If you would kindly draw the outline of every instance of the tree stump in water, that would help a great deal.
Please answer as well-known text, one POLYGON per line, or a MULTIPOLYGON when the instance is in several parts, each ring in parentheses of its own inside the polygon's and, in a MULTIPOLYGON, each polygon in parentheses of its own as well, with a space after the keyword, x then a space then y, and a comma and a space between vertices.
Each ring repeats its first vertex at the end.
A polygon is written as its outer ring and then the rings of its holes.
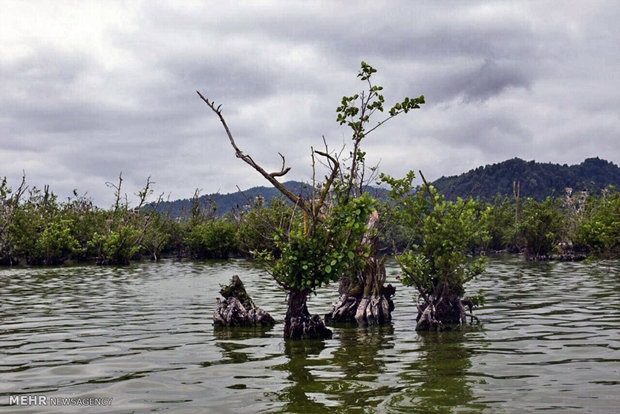
POLYGON ((221 287, 220 293, 225 299, 223 300, 217 299, 217 306, 214 313, 214 325, 219 326, 271 326, 276 323, 269 313, 256 306, 246 291, 242 282, 238 276, 234 275, 229 285, 221 287))
POLYGON ((371 246, 371 257, 365 260, 365 266, 354 279, 344 277, 339 280, 339 298, 331 312, 324 316, 327 323, 356 322, 360 325, 379 325, 391 322, 391 313, 394 309, 392 298, 396 289, 390 284, 385 287, 386 273, 384 263, 386 257, 377 258, 377 250, 378 236, 372 232, 377 227, 379 218, 376 211, 370 216, 367 226, 367 232, 361 245, 367 244, 371 246))
POLYGON ((429 302, 426 302, 422 305, 418 305, 418 314, 416 318, 417 323, 416 327, 416 331, 426 331, 447 329, 452 325, 463 325, 467 323, 467 317, 471 317, 472 323, 475 318, 479 323, 479 319, 471 313, 473 306, 472 301, 466 298, 462 299, 458 294, 448 293, 437 299, 429 295, 429 302), (469 314, 465 309, 466 305, 469 309, 469 314))
POLYGON ((356 322, 360 325, 379 325, 391 322, 391 312, 395 309, 392 298, 396 290, 391 284, 385 285, 385 269, 382 261, 371 257, 369 266, 362 272, 355 282, 348 278, 341 278, 339 284, 339 298, 331 312, 325 315, 325 320, 329 323, 356 322))
POLYGON ((324 323, 321 319, 319 315, 310 315, 307 308, 307 301, 308 291, 290 290, 288 294, 288 310, 285 318, 284 337, 292 339, 324 339, 332 337, 332 331, 325 327, 324 323))

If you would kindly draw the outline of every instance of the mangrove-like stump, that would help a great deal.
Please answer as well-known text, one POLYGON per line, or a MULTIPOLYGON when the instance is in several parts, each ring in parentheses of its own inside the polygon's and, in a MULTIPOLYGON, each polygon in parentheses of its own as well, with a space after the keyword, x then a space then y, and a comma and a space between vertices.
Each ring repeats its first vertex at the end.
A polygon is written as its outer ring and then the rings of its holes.
POLYGON ((480 324, 480 320, 472 314, 473 302, 467 298, 461 299, 459 295, 452 293, 445 293, 436 298, 431 294, 428 298, 428 303, 426 300, 422 305, 418 304, 418 310, 416 331, 422 331, 443 330, 458 325, 463 325, 467 323, 468 316, 473 324, 474 319, 480 324), (468 308, 469 312, 464 308, 468 308))
POLYGON ((268 312, 256 306, 246 291, 242 282, 238 275, 234 275, 229 285, 221 287, 220 293, 224 298, 224 300, 217 299, 217 305, 214 314, 214 325, 219 326, 271 326, 275 324, 275 321, 268 312))
POLYGON ((307 301, 308 291, 304 291, 293 289, 288 292, 288 308, 285 319, 284 334, 284 338, 295 339, 322 339, 331 338, 332 334, 331 330, 325 327, 323 320, 317 315, 310 315, 307 308, 307 301))
MULTIPOLYGON (((341 278, 339 285, 339 297, 332 310, 324 316, 327 323, 350 323, 355 322, 359 325, 363 326, 370 325, 381 325, 391 322, 391 313, 394 309, 394 304, 392 298, 395 293, 395 288, 390 284, 376 283, 376 275, 368 275, 364 278, 360 278, 355 282, 348 278, 341 278), (367 290, 365 286, 370 286, 373 288, 367 290)), ((385 274, 385 269, 381 268, 383 275, 385 274)))
POLYGON ((377 253, 378 238, 372 231, 378 226, 379 214, 375 211, 370 217, 367 224, 367 232, 361 245, 369 244, 371 248, 371 256, 365 260, 365 266, 357 275, 355 279, 343 277, 339 280, 339 297, 331 312, 324 316, 327 323, 339 323, 356 322, 360 325, 381 325, 391 322, 391 313, 394 309, 393 296, 396 290, 391 284, 385 285, 386 275, 384 263, 386 257, 378 258, 377 253))

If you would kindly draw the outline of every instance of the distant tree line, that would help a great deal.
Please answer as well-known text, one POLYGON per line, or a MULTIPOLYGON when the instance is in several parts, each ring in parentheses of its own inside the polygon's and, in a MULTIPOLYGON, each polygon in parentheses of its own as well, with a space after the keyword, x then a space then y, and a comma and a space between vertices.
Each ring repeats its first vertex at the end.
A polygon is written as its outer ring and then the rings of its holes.
POLYGON ((470 195, 476 198, 491 200, 498 195, 503 196, 512 196, 513 181, 520 181, 523 194, 538 201, 543 201, 549 196, 563 197, 565 187, 572 188, 576 191, 586 190, 590 193, 598 192, 610 184, 617 185, 620 181, 620 169, 616 164, 597 158, 587 158, 583 163, 569 166, 549 163, 542 163, 515 158, 495 164, 479 167, 461 175, 449 177, 441 177, 432 183, 448 200, 455 201, 457 197, 465 198, 470 195))
MULTIPOLYGON (((114 205, 107 209, 96 207, 92 200, 77 193, 65 201, 60 201, 47 186, 42 189, 27 186, 24 179, 15 190, 8 185, 6 178, 0 181, 0 265, 57 265, 74 262, 92 262, 104 265, 123 265, 138 259, 170 257, 205 259, 220 259, 232 257, 252 257, 256 252, 267 251, 276 256, 280 255, 277 233, 291 226, 296 215, 304 214, 280 198, 275 198, 266 204, 260 196, 251 201, 251 205, 222 216, 216 214, 216 205, 205 201, 196 193, 192 199, 191 208, 184 218, 178 218, 146 202, 152 193, 150 180, 136 195, 137 201, 133 208, 122 190, 122 176, 116 184, 110 185, 116 195, 114 205)), ((615 187, 611 186, 596 193, 567 189, 566 195, 546 198, 542 201, 503 196, 490 200, 471 200, 468 209, 480 232, 469 243, 472 252, 521 252, 531 259, 590 257, 610 258, 620 255, 620 195, 615 187)), ((414 246, 423 237, 422 229, 403 214, 403 208, 392 201, 377 201, 379 215, 383 218, 379 235, 379 248, 386 253, 414 246)))
MULTIPOLYGON (((567 187, 579 191, 585 190, 594 195, 609 185, 617 185, 620 181, 620 167, 608 161, 598 158, 589 158, 579 164, 574 165, 542 163, 514 158, 495 164, 482 166, 457 176, 442 177, 431 183, 448 201, 456 201, 457 197, 466 198, 470 196, 476 199, 494 200, 498 196, 512 196, 513 181, 518 180, 521 184, 521 193, 538 201, 544 201, 547 196, 563 196, 567 187)), ((281 193, 275 188, 259 186, 228 194, 213 193, 200 196, 200 202, 214 202, 217 206, 217 215, 223 216, 242 206, 247 205, 249 200, 261 195, 267 204, 281 193)), ((162 201, 158 206, 159 210, 168 214, 172 217, 186 217, 191 208, 193 200, 189 198, 170 201, 162 201)), ((299 181, 285 181, 283 185, 295 194, 305 195, 311 186, 299 181)), ((372 185, 363 188, 378 200, 388 200, 388 189, 372 185)))

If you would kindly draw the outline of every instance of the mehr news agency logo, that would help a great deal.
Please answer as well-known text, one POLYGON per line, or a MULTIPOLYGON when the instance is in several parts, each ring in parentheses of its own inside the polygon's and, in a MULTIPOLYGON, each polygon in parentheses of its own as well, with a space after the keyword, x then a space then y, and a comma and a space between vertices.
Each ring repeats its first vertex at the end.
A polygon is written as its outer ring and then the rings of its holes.
POLYGON ((9 405, 14 406, 111 406, 113 398, 109 397, 54 397, 45 395, 34 394, 30 395, 9 395, 9 405))

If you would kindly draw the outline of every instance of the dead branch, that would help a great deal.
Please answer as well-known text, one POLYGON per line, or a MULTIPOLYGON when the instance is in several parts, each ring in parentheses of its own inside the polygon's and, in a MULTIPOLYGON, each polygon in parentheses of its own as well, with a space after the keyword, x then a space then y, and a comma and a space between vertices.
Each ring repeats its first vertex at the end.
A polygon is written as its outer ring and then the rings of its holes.
POLYGON ((280 153, 277 154, 282 158, 282 166, 280 171, 279 172, 275 172, 268 174, 272 177, 284 176, 287 173, 291 170, 291 167, 286 167, 285 164, 285 157, 280 153))
POLYGON ((420 169, 419 172, 419 173, 423 181, 424 185, 426 191, 429 196, 431 202, 434 207, 435 205, 435 200, 431 192, 430 191, 430 185, 425 178, 420 169))
POLYGON ((338 173, 339 169, 339 163, 336 158, 330 155, 329 153, 315 150, 314 152, 317 154, 325 157, 333 164, 332 171, 326 182, 320 197, 318 204, 317 211, 319 211, 323 205, 326 197, 331 186, 338 173))
POLYGON ((241 159, 262 175, 278 190, 295 204, 300 205, 306 212, 310 214, 312 213, 311 208, 307 201, 302 198, 297 196, 289 190, 274 177, 281 176, 287 173, 291 167, 285 168, 285 161, 283 156, 281 155, 283 162, 282 171, 275 173, 269 173, 265 170, 251 158, 251 156, 245 154, 239 149, 229 128, 221 112, 221 105, 216 107, 214 102, 207 99, 198 91, 196 91, 199 96, 207 105, 219 118, 225 130, 231 144, 235 152, 236 157, 241 159))

